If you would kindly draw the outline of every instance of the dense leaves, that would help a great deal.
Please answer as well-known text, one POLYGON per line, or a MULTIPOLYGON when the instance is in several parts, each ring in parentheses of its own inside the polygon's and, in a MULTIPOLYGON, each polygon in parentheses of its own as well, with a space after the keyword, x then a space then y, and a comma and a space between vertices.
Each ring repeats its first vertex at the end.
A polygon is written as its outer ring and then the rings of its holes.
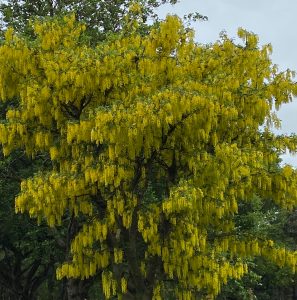
POLYGON ((0 218, 1 222, 0 237, 0 291, 1 299, 35 299, 37 289, 47 280, 54 280, 54 271, 56 259, 54 259, 54 254, 59 252, 54 250, 56 245, 54 240, 47 230, 45 226, 38 226, 31 220, 27 216, 15 215, 14 208, 14 198, 19 190, 19 184, 22 178, 25 178, 34 173, 37 169, 42 168, 43 159, 33 165, 26 157, 24 153, 18 151, 6 159, 2 158, 0 166, 1 173, 0 180, 0 187, 1 191, 0 202, 0 218))
MULTIPOLYGON (((2 16, 2 28, 9 26, 13 27, 17 32, 29 35, 33 33, 32 28, 29 24, 30 20, 65 15, 71 12, 76 14, 76 19, 85 23, 87 32, 91 42, 94 43, 104 39, 107 34, 119 31, 123 27, 125 16, 128 14, 131 1, 123 0, 104 1, 92 0, 56 0, 44 1, 38 0, 32 1, 14 0, 0 1, 0 12, 2 16)), ((175 4, 177 0, 141 0, 142 10, 142 19, 144 27, 147 22, 148 18, 153 19, 158 19, 154 9, 165 3, 175 4)), ((192 16, 197 18, 197 13, 192 16)))
MULTIPOLYGON (((256 257, 252 259, 250 257, 247 261, 249 268, 249 272, 242 279, 229 281, 227 285, 223 287, 222 291, 217 300, 226 299, 256 299, 260 300, 275 299, 293 299, 296 293, 295 276, 288 267, 280 268, 270 261, 261 257, 256 257)), ((239 204, 239 212, 235 219, 236 226, 238 235, 245 234, 249 234, 257 237, 260 239, 272 239, 280 247, 286 247, 293 250, 296 249, 296 240, 287 232, 292 232, 293 228, 287 221, 294 218, 295 213, 284 210, 273 204, 273 202, 255 197, 247 202, 243 202, 239 204)))

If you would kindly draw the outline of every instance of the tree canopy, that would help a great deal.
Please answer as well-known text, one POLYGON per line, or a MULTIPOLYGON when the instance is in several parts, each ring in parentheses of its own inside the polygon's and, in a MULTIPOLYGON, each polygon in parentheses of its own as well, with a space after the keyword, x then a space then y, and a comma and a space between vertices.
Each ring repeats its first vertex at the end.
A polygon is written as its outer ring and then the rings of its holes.
MULTIPOLYGON (((59 262, 69 255, 69 243, 74 233, 67 229, 71 223, 70 215, 64 218, 63 227, 58 230, 47 230, 43 222, 37 229, 32 221, 28 221, 27 215, 20 215, 16 217, 14 213, 14 199, 19 191, 19 180, 33 175, 35 170, 44 170, 50 161, 47 155, 41 154, 32 160, 26 159, 22 149, 13 153, 7 157, 1 156, 0 194, 2 195, 0 212, 3 225, 0 237, 1 265, 0 293, 3 299, 11 298, 16 299, 20 297, 32 300, 42 294, 42 299, 71 298, 74 293, 77 298, 94 297, 94 293, 87 290, 97 281, 95 277, 86 281, 69 279, 58 282, 54 280, 52 271, 59 262), (47 258, 42 253, 50 254, 51 261, 46 263, 50 268, 50 272, 39 272, 47 258), (38 280, 33 280, 32 276, 39 276, 38 280)), ((75 11, 77 20, 82 20, 86 26, 84 35, 90 45, 104 39, 107 35, 120 30, 125 18, 129 18, 127 11, 130 1, 102 1, 98 0, 76 1, 35 1, 9 0, 0 2, 0 26, 1 40, 7 26, 11 26, 18 33, 29 39, 34 35, 30 22, 36 19, 41 20, 64 15, 75 11)), ((153 9, 168 2, 172 4, 176 1, 141 1, 143 9, 141 15, 142 22, 140 27, 143 34, 149 29, 148 20, 157 19, 153 9)), ((15 99, 3 102, 0 106, 1 120, 5 119, 6 110, 8 106, 13 106, 15 99)))
MULTIPOLYGON (((0 11, 2 27, 5 28, 9 26, 14 28, 16 32, 28 34, 32 34, 32 26, 29 24, 32 20, 64 15, 71 13, 75 13, 77 21, 83 21, 86 26, 86 30, 93 43, 99 40, 103 40, 108 33, 113 33, 119 31, 123 26, 125 17, 129 12, 131 1, 127 0, 115 0, 111 1, 91 0, 52 0, 48 1, 36 0, 32 1, 12 0, 7 0, 0 4, 0 11)), ((154 9, 166 3, 176 4, 177 0, 141 0, 137 2, 142 6, 142 13, 143 22, 147 24, 147 18, 158 19, 154 9)))
MULTIPOLYGON (((46 221, 49 226, 59 228, 66 214, 78 225, 71 246, 71 258, 57 269, 57 277, 86 278, 101 273, 102 288, 106 299, 116 295, 125 299, 192 299, 199 296, 215 297, 230 278, 238 279, 249 271, 245 258, 261 255, 281 266, 287 265, 294 273, 296 264, 296 253, 274 245, 273 240, 256 238, 248 233, 236 234, 234 218, 238 211, 238 201, 249 201, 256 195, 271 199, 283 208, 292 209, 297 202, 296 171, 291 167, 275 168, 280 156, 286 149, 296 152, 296 136, 277 136, 271 132, 271 127, 279 122, 272 109, 290 101, 297 90, 290 71, 280 72, 270 61, 271 46, 259 47, 256 35, 241 29, 237 32, 243 43, 237 44, 226 36, 208 47, 194 42, 193 32, 184 26, 177 16, 169 16, 144 36, 138 30, 138 18, 131 19, 121 31, 92 47, 81 38, 85 25, 76 22, 73 16, 42 22, 35 22, 33 39, 24 38, 8 29, 0 49, 0 94, 2 101, 17 100, 7 108, 6 119, 0 126, 0 141, 5 155, 16 149, 23 149, 30 158, 44 152, 48 155, 52 170, 38 172, 31 178, 22 180, 20 193, 16 199, 16 212, 29 212, 31 217, 46 221)), ((141 7, 135 4, 131 9, 137 15, 142 15, 141 7)))

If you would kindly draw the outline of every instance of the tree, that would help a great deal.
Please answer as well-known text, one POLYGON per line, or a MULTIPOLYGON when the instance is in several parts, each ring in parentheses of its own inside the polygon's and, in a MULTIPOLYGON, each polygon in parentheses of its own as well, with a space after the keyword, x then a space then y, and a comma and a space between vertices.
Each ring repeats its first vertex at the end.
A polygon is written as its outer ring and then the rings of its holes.
MULTIPOLYGON (((46 1, 38 0, 32 1, 12 0, 2 1, 0 8, 0 12, 2 16, 2 27, 5 28, 8 26, 13 27, 17 32, 32 35, 32 26, 29 25, 30 20, 37 18, 41 19, 47 17, 61 16, 72 12, 76 14, 76 19, 85 23, 87 32, 93 44, 104 39, 108 33, 113 33, 119 31, 123 25, 124 17, 128 12, 131 1, 123 0, 104 1, 98 0, 54 0, 46 1)), ((156 19, 157 15, 155 14, 154 9, 165 3, 175 4, 178 0, 139 0, 143 7, 142 16, 144 23, 150 18, 156 19)))
MULTIPOLYGON (((295 299, 293 295, 295 296, 294 275, 288 267, 282 268, 278 267, 274 263, 260 257, 254 257, 256 258, 247 260, 249 267, 249 272, 239 280, 231 280, 227 285, 223 287, 221 292, 217 299, 219 300, 232 299, 240 299, 245 300, 256 299, 260 300, 277 299, 295 299)), ((287 211, 281 208, 268 200, 265 201, 257 197, 249 201, 239 203, 239 209, 238 214, 235 218, 235 225, 238 236, 242 233, 252 235, 260 239, 269 239, 273 240, 275 244, 292 250, 296 249, 296 243, 288 233, 288 228, 290 232, 293 227, 288 224, 293 215, 287 211)))
POLYGON ((243 233, 237 236, 234 223, 239 200, 249 201, 256 194, 264 199, 269 198, 284 208, 292 209, 296 202, 296 172, 292 167, 274 168, 280 154, 287 149, 296 151, 296 136, 276 136, 271 131, 271 125, 279 123, 271 108, 290 101, 297 90, 290 71, 279 72, 270 60, 271 46, 258 47, 256 35, 240 29, 239 35, 245 43, 238 45, 224 35, 219 42, 208 47, 193 42, 193 32, 185 27, 177 17, 169 16, 144 36, 138 30, 138 18, 142 13, 140 5, 134 4, 131 9, 136 17, 129 20, 123 30, 93 47, 88 46, 81 37, 85 26, 76 22, 74 17, 34 23, 35 40, 30 41, 19 36, 10 29, 6 32, 4 44, 0 48, 0 89, 3 102, 16 96, 20 103, 8 109, 5 122, 0 126, 0 140, 5 156, 15 149, 23 149, 30 158, 44 152, 49 155, 52 165, 51 171, 37 173, 31 178, 22 180, 20 193, 16 199, 16 211, 23 212, 58 229, 67 215, 71 216, 70 232, 75 236, 71 242, 71 257, 57 269, 57 277, 81 278, 86 279, 100 273, 103 292, 107 299, 114 295, 127 299, 192 299, 196 297, 213 297, 219 293, 222 285, 232 278, 240 278, 249 271, 244 258, 261 255, 281 266, 286 265, 294 271, 296 263, 296 252, 273 246, 273 240, 257 238, 243 233))
MULTIPOLYGON (((4 274, 3 278, 5 282, 0 281, 3 297, 9 297, 4 295, 13 293, 17 295, 22 294, 24 298, 30 292, 29 299, 37 297, 36 283, 34 291, 29 284, 22 285, 27 282, 34 283, 35 281, 25 276, 33 274, 24 272, 23 268, 29 270, 28 262, 32 263, 34 267, 41 257, 47 257, 39 253, 51 253, 51 258, 56 257, 56 264, 63 255, 68 256, 69 242, 72 238, 67 228, 70 222, 70 218, 64 218, 62 234, 55 235, 52 231, 47 232, 42 225, 37 229, 24 217, 14 217, 14 204, 11 200, 17 195, 18 191, 16 187, 20 179, 34 174, 32 170, 36 169, 48 161, 48 155, 43 155, 36 159, 29 161, 24 159, 23 153, 18 151, 5 158, 1 157, 5 169, 1 169, 1 193, 3 197, 0 213, 4 213, 1 219, 6 222, 0 240, 0 248, 7 250, 8 240, 13 249, 9 247, 9 255, 5 255, 1 261, 1 268, 19 270, 20 274, 9 278, 4 274), (44 240, 36 249, 36 231, 39 238, 41 231, 44 240), (13 170, 17 170, 18 179, 13 178, 13 170), (46 244, 52 245, 49 249, 46 244)), ((76 11, 76 19, 84 21, 89 42, 94 43, 114 31, 118 31, 123 23, 123 17, 127 11, 130 1, 111 1, 107 2, 101 1, 21 1, 9 0, 1 3, 0 8, 1 22, 1 33, 8 26, 14 27, 15 31, 29 38, 34 34, 29 23, 35 18, 40 19, 64 15, 72 11, 76 11)), ((142 31, 145 32, 149 26, 145 24, 147 17, 156 18, 153 11, 156 6, 170 2, 174 5, 175 1, 157 1, 141 1, 143 5, 142 16, 142 31)), ((81 281, 68 280, 66 286, 71 286, 70 290, 74 291, 84 299, 90 285, 90 280, 85 284, 81 281)), ((49 292, 53 298, 62 298, 63 290, 57 295, 52 291, 58 286, 60 290, 63 285, 53 283, 52 274, 48 273, 46 278, 43 274, 44 281, 38 283, 47 286, 53 286, 49 292)), ((6 106, 14 106, 16 98, 11 101, 6 101, 2 109, 1 105, 1 119, 5 119, 6 106)), ((42 300, 46 297, 43 287, 38 289, 43 293, 42 300)), ((42 268, 43 264, 38 265, 42 268)))
POLYGON ((0 238, 0 291, 1 299, 36 299, 36 292, 41 285, 48 279, 54 278, 54 254, 55 244, 54 239, 50 238, 45 226, 38 226, 26 216, 19 215, 15 215, 13 206, 14 198, 19 191, 19 185, 21 178, 25 178, 34 173, 34 168, 38 170, 36 163, 33 165, 22 152, 18 151, 6 159, 2 158, 0 166, 0 187, 1 193, 0 200, 0 217, 1 221, 0 238))

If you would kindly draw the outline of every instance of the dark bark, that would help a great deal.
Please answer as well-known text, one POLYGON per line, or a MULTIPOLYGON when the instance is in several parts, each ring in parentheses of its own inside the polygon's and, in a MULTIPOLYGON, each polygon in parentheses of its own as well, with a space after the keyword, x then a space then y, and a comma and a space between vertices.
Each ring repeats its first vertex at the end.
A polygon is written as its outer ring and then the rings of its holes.
POLYGON ((127 242, 128 247, 126 255, 129 267, 129 275, 130 277, 128 281, 128 293, 123 296, 123 300, 151 300, 152 298, 153 276, 149 276, 146 278, 143 277, 140 270, 140 261, 141 259, 139 251, 139 245, 141 238, 138 232, 137 225, 137 209, 135 209, 133 214, 131 227, 128 231, 126 236, 127 242))
POLYGON ((295 283, 294 282, 293 291, 293 295, 292 299, 295 300, 297 300, 297 284, 295 283))
MULTIPOLYGON (((90 280, 85 280, 69 278, 66 280, 67 300, 82 300, 87 299, 89 287, 90 287, 90 280)), ((70 219, 67 235, 67 245, 65 249, 65 255, 67 260, 71 260, 72 259, 70 251, 71 243, 74 237, 80 229, 78 221, 75 219, 74 214, 73 214, 70 219)))
POLYGON ((123 295, 122 299, 125 300, 151 300, 152 298, 152 293, 149 291, 140 291, 138 292, 134 294, 133 294, 129 292, 127 294, 123 295))
POLYGON ((87 292, 88 290, 87 283, 88 282, 77 279, 68 279, 67 282, 67 286, 68 300, 83 300, 87 298, 87 292))

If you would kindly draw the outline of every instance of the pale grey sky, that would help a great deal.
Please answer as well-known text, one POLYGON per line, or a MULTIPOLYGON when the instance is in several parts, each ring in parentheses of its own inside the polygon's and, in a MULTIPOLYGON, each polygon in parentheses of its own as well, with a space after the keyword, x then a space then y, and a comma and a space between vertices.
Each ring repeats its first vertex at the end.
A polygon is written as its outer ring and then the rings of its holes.
MULTIPOLYGON (((297 60, 296 56, 297 38, 297 33, 296 29, 297 21, 296 15, 297 9, 297 0, 251 0, 247 1, 231 0, 181 0, 178 4, 173 6, 169 5, 165 5, 157 12, 161 17, 165 17, 167 13, 172 13, 182 16, 191 12, 198 12, 203 15, 207 16, 209 20, 205 22, 198 22, 192 25, 195 28, 197 41, 203 43, 210 43, 217 40, 221 31, 225 30, 229 36, 235 38, 238 27, 242 27, 257 34, 260 40, 260 44, 264 44, 271 43, 273 47, 272 61, 278 65, 281 70, 289 69, 297 71, 297 60)), ((297 98, 294 102, 283 106, 278 113, 278 115, 282 121, 282 128, 281 132, 286 133, 297 132, 297 98)), ((283 156, 284 162, 297 166, 297 156, 283 156)))

